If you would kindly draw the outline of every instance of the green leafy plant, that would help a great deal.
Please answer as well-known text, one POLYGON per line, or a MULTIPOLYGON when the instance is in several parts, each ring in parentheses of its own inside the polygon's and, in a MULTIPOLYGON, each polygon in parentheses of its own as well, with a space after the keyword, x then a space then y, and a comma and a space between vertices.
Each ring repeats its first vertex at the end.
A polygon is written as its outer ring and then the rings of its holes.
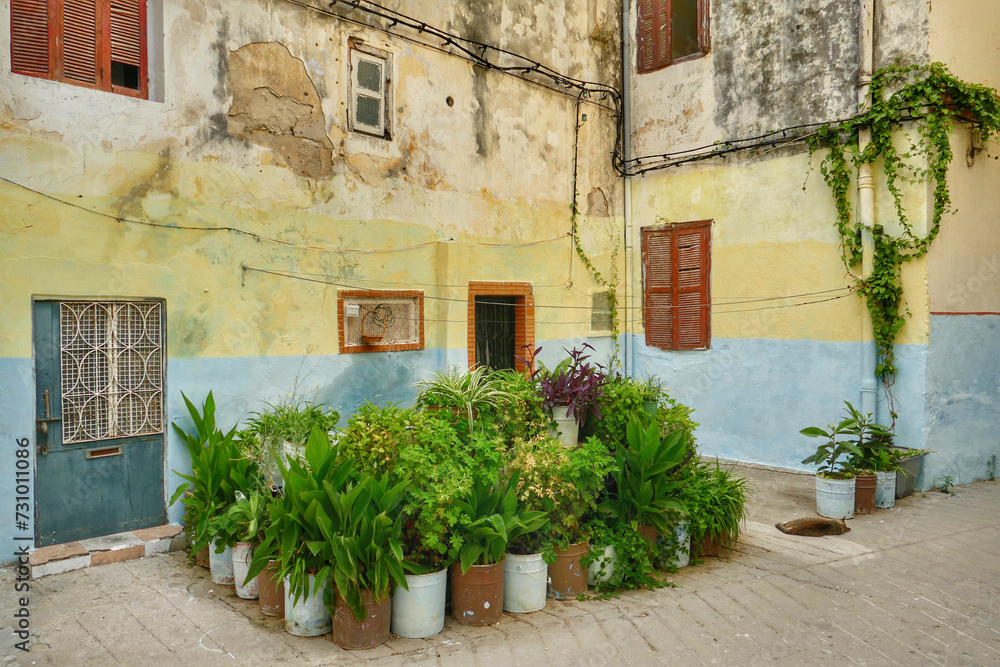
POLYGON ((390 404, 383 409, 367 401, 349 419, 338 440, 338 455, 341 461, 352 461, 357 464, 357 469, 374 473, 392 473, 398 457, 399 446, 408 436, 407 432, 414 419, 414 410, 398 408, 398 404, 390 404))
POLYGON ((308 438, 314 427, 328 433, 334 430, 339 421, 340 416, 338 412, 323 405, 304 401, 268 405, 268 409, 251 413, 251 417, 237 434, 241 447, 246 454, 256 460, 270 487, 275 490, 282 485, 278 470, 278 462, 292 456, 301 457, 308 438))
MULTIPOLYGON (((594 350, 588 343, 567 351, 569 355, 549 370, 541 361, 536 361, 538 367, 531 376, 537 383, 546 408, 550 409, 555 406, 566 406, 577 422, 582 424, 588 413, 601 420, 602 415, 599 404, 606 378, 605 370, 599 365, 591 364, 586 350, 594 350)), ((540 346, 534 352, 532 358, 536 360, 541 350, 540 346)))
POLYGON ((866 433, 872 424, 868 422, 863 426, 858 418, 865 419, 850 403, 845 402, 847 416, 838 423, 829 425, 826 430, 818 427, 809 427, 802 429, 800 433, 809 437, 827 438, 825 442, 821 443, 813 454, 803 460, 802 464, 816 464, 818 468, 817 474, 826 478, 847 479, 854 477, 853 459, 863 457, 864 453, 861 447, 866 433), (857 442, 850 440, 851 437, 856 438, 857 442))
POLYGON ((739 538, 741 524, 748 518, 747 497, 755 492, 746 479, 731 470, 723 469, 716 460, 715 466, 698 461, 690 467, 684 481, 682 496, 688 509, 688 528, 695 545, 706 539, 718 542, 721 546, 731 547, 739 538))
POLYGON ((235 440, 236 427, 225 433, 217 427, 215 418, 216 404, 210 391, 201 410, 182 394, 195 430, 190 434, 174 423, 173 428, 187 448, 192 464, 191 475, 173 471, 186 482, 178 486, 170 500, 171 505, 180 500, 186 509, 186 528, 193 553, 197 553, 210 542, 215 541, 219 552, 235 543, 237 537, 236 530, 225 518, 225 513, 230 504, 236 502, 238 491, 245 495, 261 487, 261 481, 257 464, 244 454, 235 440))
POLYGON ((431 379, 422 380, 417 383, 419 389, 416 402, 417 408, 440 407, 458 408, 465 412, 470 432, 472 431, 474 420, 479 411, 487 409, 495 402, 514 399, 503 387, 503 378, 491 372, 485 367, 478 367, 462 373, 457 367, 450 367, 447 371, 434 373, 431 379))
POLYGON ((997 478, 997 470, 998 458, 996 454, 992 454, 987 461, 987 479, 990 481, 995 481, 997 478))
MULTIPOLYGON (((599 401, 602 418, 594 422, 593 435, 611 446, 617 446, 626 440, 627 425, 633 416, 644 410, 644 405, 651 396, 649 388, 629 377, 615 373, 610 375, 603 387, 603 391, 599 401)), ((658 403, 660 394, 658 392, 653 400, 658 403)))
POLYGON ((505 369, 492 372, 503 394, 479 411, 479 423, 483 429, 502 438, 506 443, 516 438, 530 439, 546 432, 550 419, 545 410, 542 397, 538 393, 536 385, 527 374, 509 369, 505 369))
POLYGON ((488 565, 500 562, 510 541, 541 528, 545 525, 546 517, 542 511, 526 511, 519 503, 516 491, 517 475, 513 476, 504 483, 491 482, 478 474, 467 496, 455 501, 463 513, 463 517, 456 527, 456 531, 462 541, 459 564, 464 575, 473 565, 488 565))
MULTIPOLYGON (((403 566, 403 552, 400 538, 401 526, 398 520, 400 506, 408 490, 409 483, 405 481, 390 485, 388 477, 373 477, 364 474, 356 484, 350 485, 342 492, 326 488, 332 507, 330 528, 324 531, 324 537, 328 544, 330 560, 338 593, 350 607, 358 622, 365 620, 366 612, 361 591, 370 590, 376 602, 386 598, 394 584, 407 588, 403 566)), ((320 522, 321 529, 328 525, 324 522, 320 522)))
POLYGON ((947 175, 953 156, 950 139, 956 120, 971 122, 984 144, 1000 131, 1000 99, 994 89, 961 81, 942 64, 910 65, 898 63, 875 72, 870 89, 871 103, 868 109, 850 120, 826 125, 810 138, 810 151, 823 147, 830 149, 821 164, 821 172, 832 192, 837 211, 836 225, 840 235, 844 265, 850 270, 862 263, 861 223, 852 218, 851 191, 852 174, 863 164, 881 165, 901 232, 894 236, 884 225, 873 226, 874 254, 873 269, 868 276, 856 277, 855 290, 865 300, 872 320, 879 361, 876 372, 888 386, 897 369, 893 343, 905 322, 901 265, 924 255, 939 232, 943 215, 952 210, 947 175), (926 234, 918 235, 904 207, 902 184, 933 182, 933 209, 926 234), (907 136, 909 147, 900 150, 897 131, 912 119, 913 134, 907 136), (871 141, 862 151, 858 145, 861 129, 871 128, 871 141))

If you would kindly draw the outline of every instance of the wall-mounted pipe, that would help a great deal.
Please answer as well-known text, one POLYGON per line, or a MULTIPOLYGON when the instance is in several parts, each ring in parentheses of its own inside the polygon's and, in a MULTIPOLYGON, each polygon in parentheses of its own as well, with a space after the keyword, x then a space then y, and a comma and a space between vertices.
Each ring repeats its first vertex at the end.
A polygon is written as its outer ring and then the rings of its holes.
MULTIPOLYGON (((638 312, 630 301, 629 287, 633 278, 634 251, 631 245, 634 238, 632 227, 631 176, 625 174, 623 178, 623 219, 624 276, 622 280, 624 313, 622 319, 624 323, 622 328, 625 342, 624 365, 624 374, 628 376, 634 371, 633 346, 629 325, 632 314, 638 312)), ((621 25, 622 61, 622 138, 623 164, 628 164, 631 157, 630 88, 631 60, 630 17, 630 8, 631 0, 622 0, 621 25)), ((632 300, 636 300, 633 293, 632 300)))
MULTIPOLYGON (((859 0, 859 68, 857 84, 858 110, 862 113, 868 110, 871 104, 870 89, 874 68, 874 7, 876 0, 859 0)), ((873 246, 872 229, 875 224, 875 195, 874 168, 870 162, 864 162, 859 166, 858 179, 858 220, 862 227, 862 275, 865 279, 871 275, 873 268, 873 246)), ((861 412, 877 414, 876 350, 871 317, 867 309, 867 302, 861 301, 861 340, 862 348, 861 371, 861 412)), ((859 153, 863 153, 871 140, 871 127, 862 127, 859 131, 859 153)))

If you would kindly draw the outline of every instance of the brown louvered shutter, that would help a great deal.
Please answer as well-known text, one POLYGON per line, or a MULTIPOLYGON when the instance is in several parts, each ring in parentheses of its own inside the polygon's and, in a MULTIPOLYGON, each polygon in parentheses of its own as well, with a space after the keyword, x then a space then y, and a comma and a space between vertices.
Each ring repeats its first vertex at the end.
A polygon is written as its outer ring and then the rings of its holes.
POLYGON ((668 230, 643 230, 642 261, 644 269, 646 286, 645 293, 644 323, 647 345, 667 349, 673 349, 673 327, 672 320, 674 308, 673 288, 672 233, 668 230))
POLYGON ((52 70, 50 62, 50 42, 47 0, 11 0, 11 46, 12 72, 38 76, 51 76, 52 70))
POLYGON ((674 237, 675 264, 676 268, 675 293, 677 305, 675 316, 675 349, 696 349, 708 347, 709 297, 708 283, 709 271, 709 258, 708 253, 710 228, 706 225, 675 232, 674 237))
POLYGON ((143 22, 142 17, 143 2, 139 0, 111 0, 110 7, 110 36, 111 60, 117 62, 138 67, 142 66, 142 37, 144 32, 141 26, 143 22))
POLYGON ((62 32, 61 49, 63 58, 62 77, 75 82, 96 85, 100 83, 100 70, 98 66, 98 4, 99 0, 64 0, 62 22, 62 32))
POLYGON ((637 68, 639 72, 647 72, 662 68, 669 63, 669 0, 638 0, 637 31, 637 68))
POLYGON ((642 258, 645 282, 645 297, 644 320, 647 345, 664 349, 704 349, 710 345, 710 221, 684 223, 661 229, 642 229, 642 258))

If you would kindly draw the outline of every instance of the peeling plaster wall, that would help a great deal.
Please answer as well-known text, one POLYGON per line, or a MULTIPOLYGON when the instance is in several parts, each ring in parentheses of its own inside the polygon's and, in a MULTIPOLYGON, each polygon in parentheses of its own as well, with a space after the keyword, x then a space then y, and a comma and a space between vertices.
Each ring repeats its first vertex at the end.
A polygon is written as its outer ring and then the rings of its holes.
MULTIPOLYGON (((31 299, 36 298, 162 298, 167 305, 167 422, 184 419, 181 390, 198 402, 213 388, 228 424, 290 391, 352 412, 363 400, 408 401, 424 372, 466 363, 468 281, 481 280, 531 281, 536 301, 536 341, 552 353, 590 333, 590 292, 599 287, 569 247, 576 99, 414 43, 283 0, 154 2, 153 32, 162 34, 162 61, 152 72, 163 101, 139 100, 9 73, 9 60, 0 69, 0 175, 17 184, 0 183, 0 273, 5 277, 0 301, 0 438, 34 437, 31 299), (426 349, 408 352, 338 355, 335 286, 243 271, 244 266, 291 272, 351 287, 424 290, 426 349), (393 91, 391 141, 350 133, 347 127, 349 38, 389 53, 393 91), (548 305, 577 305, 581 310, 545 309, 548 305), (335 248, 386 252, 336 252, 335 248)), ((439 3, 417 0, 394 5, 412 17, 523 53, 571 76, 614 84, 619 78, 616 4, 605 0, 590 0, 584 11, 568 0, 543 7, 525 1, 439 3)), ((611 276, 614 248, 621 237, 622 185, 609 160, 614 146, 614 114, 594 99, 580 108, 588 117, 579 131, 580 242, 601 272, 611 276)), ((168 471, 186 468, 182 448, 168 430, 167 493, 179 481, 168 471)), ((9 33, 0 30, 0 54, 10 54, 9 33)), ((594 340, 606 358, 612 348, 606 338, 594 340)), ((0 480, 0 498, 11 495, 10 479, 0 480)), ((10 532, 0 532, 0 547, 9 554, 10 532)), ((0 24, 9 25, 8 6, 0 6, 0 24)))

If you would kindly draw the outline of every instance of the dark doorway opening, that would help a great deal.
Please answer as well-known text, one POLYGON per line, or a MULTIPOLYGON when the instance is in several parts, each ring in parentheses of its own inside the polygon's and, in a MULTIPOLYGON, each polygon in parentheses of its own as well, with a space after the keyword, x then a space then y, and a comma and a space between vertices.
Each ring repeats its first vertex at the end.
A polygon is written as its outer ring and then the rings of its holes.
POLYGON ((516 296, 479 295, 475 297, 475 357, 477 364, 496 370, 515 368, 516 319, 516 296))

